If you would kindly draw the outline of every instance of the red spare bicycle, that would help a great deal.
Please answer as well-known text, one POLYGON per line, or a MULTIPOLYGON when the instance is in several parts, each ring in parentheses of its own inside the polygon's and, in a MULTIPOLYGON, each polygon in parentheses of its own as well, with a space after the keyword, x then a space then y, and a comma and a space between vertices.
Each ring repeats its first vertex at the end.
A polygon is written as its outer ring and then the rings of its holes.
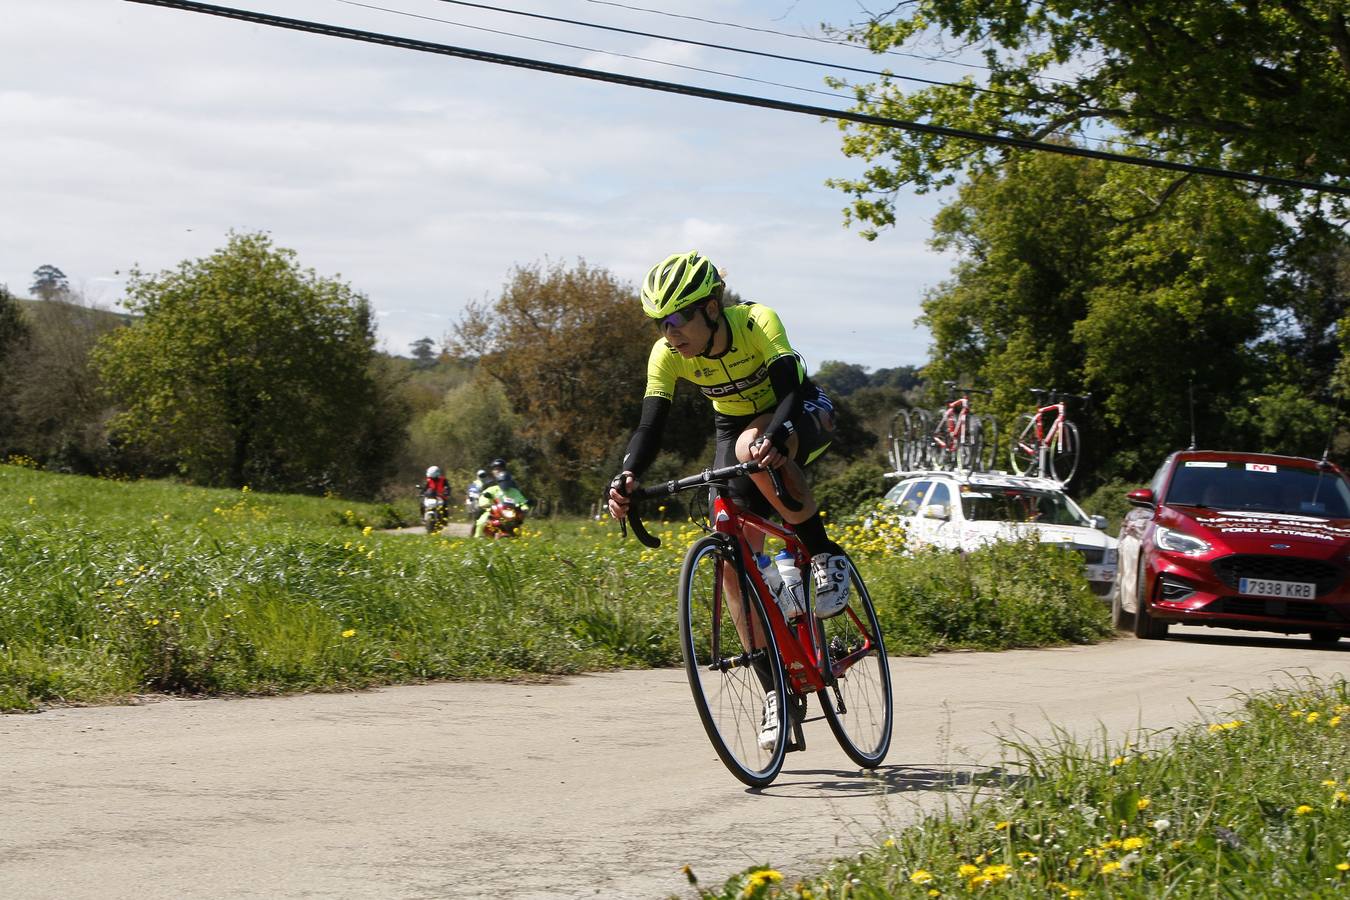
POLYGON ((1066 484, 1075 474, 1079 459, 1081 446, 1078 428, 1066 415, 1066 400, 1090 401, 1091 394, 1077 395, 1054 390, 1030 389, 1031 394, 1049 401, 1034 412, 1020 416, 1012 433, 1017 435, 1011 446, 1011 460, 1014 471, 1019 475, 1047 476, 1066 484))
MULTIPOLYGON (((749 536, 759 535, 782 542, 802 571, 809 571, 809 556, 791 529, 741 509, 720 493, 712 503, 710 522, 691 508, 691 517, 708 532, 693 543, 685 556, 679 584, 679 623, 686 674, 702 724, 720 759, 737 779, 755 788, 769 785, 780 772, 787 752, 805 750, 804 723, 808 696, 816 694, 832 732, 849 758, 864 769, 879 766, 889 749, 893 718, 892 687, 882 634, 872 601, 852 559, 848 560, 852 592, 846 611, 825 621, 815 618, 813 590, 808 590, 806 613, 787 620, 754 562, 749 536), (766 716, 776 717, 777 729, 764 741, 766 716)), ((648 533, 637 513, 638 502, 702 488, 724 486, 729 479, 761 471, 759 464, 747 462, 636 490, 627 520, 639 542, 654 549, 661 541, 648 533)), ((776 472, 770 470, 780 497, 785 496, 776 472)))

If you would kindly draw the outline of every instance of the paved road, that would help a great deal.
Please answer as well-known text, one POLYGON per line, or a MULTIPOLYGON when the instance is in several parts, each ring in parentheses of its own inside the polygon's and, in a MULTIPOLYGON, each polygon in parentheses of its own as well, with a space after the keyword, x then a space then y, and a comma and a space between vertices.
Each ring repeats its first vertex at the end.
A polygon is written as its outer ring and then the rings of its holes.
POLYGON ((753 863, 771 863, 791 876, 871 842, 875 836, 959 797, 969 775, 999 765, 998 733, 1049 734, 1053 723, 1090 738, 1102 724, 1112 735, 1195 720, 1194 704, 1220 715, 1236 693, 1311 672, 1323 676, 1346 673, 1350 648, 1318 651, 1304 639, 1257 638, 1198 630, 1165 642, 1117 641, 1093 647, 891 660, 902 705, 887 766, 864 778, 838 750, 823 720, 807 723, 808 751, 791 756, 780 781, 761 793, 746 791, 726 773, 703 737, 680 670, 601 674, 546 684, 443 684, 344 694, 265 699, 149 702, 139 706, 56 710, 34 715, 0 717, 0 894, 7 898, 470 898, 661 897, 689 892, 679 868, 688 863, 709 885, 753 863))

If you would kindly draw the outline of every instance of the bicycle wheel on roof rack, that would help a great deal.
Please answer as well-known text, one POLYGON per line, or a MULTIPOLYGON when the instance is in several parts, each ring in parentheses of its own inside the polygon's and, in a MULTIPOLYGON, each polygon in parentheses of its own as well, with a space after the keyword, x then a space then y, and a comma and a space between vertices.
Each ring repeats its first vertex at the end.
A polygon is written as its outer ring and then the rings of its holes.
POLYGON ((1017 436, 1011 440, 1010 457, 1013 471, 1019 476, 1040 474, 1039 466, 1040 443, 1037 438, 1035 428, 1037 417, 1033 414, 1023 414, 1017 419, 1012 433, 1017 436))
POLYGON ((981 446, 977 468, 982 471, 993 471, 998 464, 999 456, 999 443, 1000 433, 997 419, 991 415, 980 416, 981 428, 981 446))
POLYGON ((890 462, 894 471, 905 471, 907 467, 907 461, 910 451, 909 447, 910 437, 910 414, 908 410, 900 410, 893 419, 891 425, 891 431, 888 438, 890 462))
POLYGON ((931 430, 929 417, 927 411, 920 409, 910 410, 910 424, 909 457, 907 461, 907 470, 916 471, 926 468, 929 463, 929 448, 931 444, 931 430))
POLYGON ((955 468, 966 471, 973 471, 978 468, 978 462, 982 448, 982 423, 978 416, 972 415, 967 416, 964 427, 956 439, 957 444, 954 450, 954 458, 955 468))
POLYGON ((1066 483, 1071 480, 1076 471, 1080 455, 1081 445, 1077 426, 1067 419, 1062 422, 1062 428, 1052 446, 1049 455, 1049 467, 1054 478, 1062 483, 1066 483))

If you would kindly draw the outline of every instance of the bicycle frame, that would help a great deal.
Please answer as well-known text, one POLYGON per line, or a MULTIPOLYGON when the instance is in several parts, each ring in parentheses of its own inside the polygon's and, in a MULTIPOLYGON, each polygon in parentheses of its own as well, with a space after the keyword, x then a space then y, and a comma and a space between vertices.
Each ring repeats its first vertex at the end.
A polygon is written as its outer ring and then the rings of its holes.
POLYGON ((932 436, 933 443, 945 451, 955 451, 965 433, 970 409, 969 397, 963 395, 947 403, 943 416, 932 436))
MULTIPOLYGON (((1038 451, 1038 457, 1052 447, 1058 450, 1062 450, 1063 424, 1066 418, 1066 407, 1064 401, 1057 401, 1046 406, 1038 408, 1033 418, 1035 439, 1035 445, 1038 451), (1043 422, 1046 414, 1054 411, 1054 417, 1048 429, 1043 427, 1043 422)), ((1044 470, 1044 459, 1039 459, 1040 469, 1044 470)))
MULTIPOLYGON (((782 540, 800 569, 810 558, 793 532, 753 513, 739 509, 732 501, 718 495, 713 504, 713 530, 737 546, 737 561, 731 564, 739 571, 742 590, 747 581, 760 597, 778 646, 786 680, 794 693, 802 695, 818 691, 830 685, 858 659, 874 650, 874 639, 851 607, 845 612, 868 638, 864 645, 841 659, 829 660, 828 674, 823 663, 827 656, 821 652, 820 635, 814 615, 809 611, 790 624, 784 617, 757 567, 747 534, 757 533, 782 540)), ((716 587, 719 597, 725 586, 720 584, 716 587)), ((715 651, 713 657, 720 660, 720 654, 715 651)))

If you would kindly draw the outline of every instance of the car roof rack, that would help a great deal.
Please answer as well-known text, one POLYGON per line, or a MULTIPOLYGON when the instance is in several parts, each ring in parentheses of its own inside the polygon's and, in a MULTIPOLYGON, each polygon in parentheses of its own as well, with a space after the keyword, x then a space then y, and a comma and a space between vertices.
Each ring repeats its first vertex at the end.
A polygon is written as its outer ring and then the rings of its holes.
POLYGON ((920 477, 944 477, 975 487, 982 486, 1016 488, 1043 491, 1064 491, 1066 482, 1044 477, 1015 475, 1004 471, 981 471, 924 469, 887 472, 884 477, 897 480, 920 477))

